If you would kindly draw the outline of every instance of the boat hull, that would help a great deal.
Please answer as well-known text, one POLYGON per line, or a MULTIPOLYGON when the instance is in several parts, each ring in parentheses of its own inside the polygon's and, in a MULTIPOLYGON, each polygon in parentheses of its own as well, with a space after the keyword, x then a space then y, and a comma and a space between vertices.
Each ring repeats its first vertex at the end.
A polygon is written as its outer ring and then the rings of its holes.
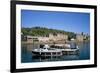
POLYGON ((40 57, 47 56, 62 56, 62 52, 40 52, 32 51, 34 57, 35 56, 42 56, 40 57))

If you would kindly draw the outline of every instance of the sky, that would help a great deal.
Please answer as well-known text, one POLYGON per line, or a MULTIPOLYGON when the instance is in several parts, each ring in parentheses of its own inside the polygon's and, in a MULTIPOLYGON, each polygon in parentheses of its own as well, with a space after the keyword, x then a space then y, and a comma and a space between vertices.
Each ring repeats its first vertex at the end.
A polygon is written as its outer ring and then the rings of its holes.
POLYGON ((71 32, 78 33, 84 32, 86 34, 90 34, 90 14, 88 13, 84 13, 80 12, 82 13, 76 12, 60 12, 56 11, 58 12, 54 11, 41 11, 37 10, 39 11, 33 10, 21 10, 21 27, 29 27, 27 28, 35 27, 39 27, 37 26, 42 27, 44 27, 52 29, 55 29, 67 31, 71 32))

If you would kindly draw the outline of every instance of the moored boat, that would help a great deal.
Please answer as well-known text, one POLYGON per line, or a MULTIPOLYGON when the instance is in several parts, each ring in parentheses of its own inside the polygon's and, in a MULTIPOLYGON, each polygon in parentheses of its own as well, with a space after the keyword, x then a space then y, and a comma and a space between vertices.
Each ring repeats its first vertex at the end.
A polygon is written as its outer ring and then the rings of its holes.
POLYGON ((74 46, 74 47, 69 46, 69 48, 60 49, 58 48, 52 48, 49 46, 48 45, 44 45, 44 47, 43 48, 39 48, 35 49, 32 50, 33 56, 38 56, 42 57, 53 56, 61 56, 67 54, 78 54, 79 49, 78 46, 74 46))
POLYGON ((37 49, 33 49, 32 52, 34 56, 62 56, 62 50, 53 48, 51 48, 47 45, 43 45, 45 46, 42 48, 37 49))

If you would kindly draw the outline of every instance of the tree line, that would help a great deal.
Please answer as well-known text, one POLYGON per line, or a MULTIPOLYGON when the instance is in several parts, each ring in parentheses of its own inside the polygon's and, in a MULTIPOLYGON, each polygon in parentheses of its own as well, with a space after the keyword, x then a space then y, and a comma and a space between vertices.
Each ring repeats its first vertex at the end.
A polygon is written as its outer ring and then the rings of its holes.
POLYGON ((75 38, 76 38, 76 34, 73 32, 68 32, 63 30, 51 29, 43 27, 38 27, 26 28, 22 27, 24 28, 21 28, 21 33, 22 31, 23 35, 27 35, 38 36, 47 36, 48 37, 50 33, 54 35, 57 35, 58 33, 68 35, 68 39, 75 38))

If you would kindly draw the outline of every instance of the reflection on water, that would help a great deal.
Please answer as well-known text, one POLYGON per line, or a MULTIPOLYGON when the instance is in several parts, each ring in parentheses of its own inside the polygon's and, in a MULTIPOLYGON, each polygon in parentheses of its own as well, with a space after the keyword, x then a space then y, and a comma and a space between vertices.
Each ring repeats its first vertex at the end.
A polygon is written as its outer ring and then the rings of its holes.
POLYGON ((82 43, 77 43, 79 48, 79 53, 74 55, 65 55, 58 57, 51 57, 53 56, 49 57, 42 57, 32 56, 32 49, 37 48, 39 48, 39 44, 22 44, 21 51, 21 61, 22 63, 35 62, 40 62, 53 61, 62 61, 75 60, 85 60, 90 59, 90 43, 88 42, 84 42, 82 43))

